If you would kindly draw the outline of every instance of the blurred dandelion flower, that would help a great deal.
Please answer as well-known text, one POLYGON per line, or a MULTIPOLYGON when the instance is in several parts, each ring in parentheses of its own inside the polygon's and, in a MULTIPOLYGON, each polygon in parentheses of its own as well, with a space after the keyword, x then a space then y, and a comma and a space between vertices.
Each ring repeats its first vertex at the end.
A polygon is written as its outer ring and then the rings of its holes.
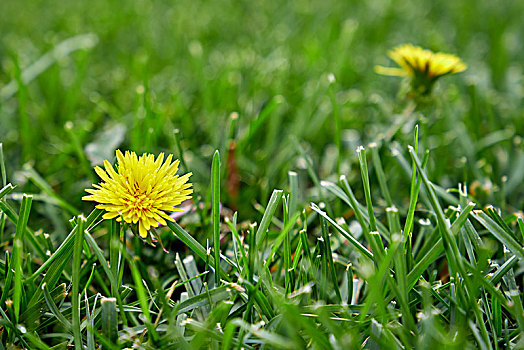
POLYGON ((187 182, 192 173, 181 176, 176 175, 178 168, 179 160, 172 161, 172 155, 167 156, 164 163, 164 153, 160 154, 157 159, 151 154, 144 154, 138 158, 135 152, 126 151, 125 155, 118 149, 116 153, 118 163, 116 171, 108 161, 104 161, 105 170, 97 166, 95 170, 103 182, 93 185, 94 189, 85 189, 91 195, 83 196, 83 200, 97 202, 96 208, 105 210, 104 219, 116 218, 117 222, 123 220, 130 224, 138 224, 138 230, 141 237, 145 239, 151 227, 157 227, 161 224, 166 226, 166 220, 175 221, 166 212, 178 212, 183 210, 175 207, 190 198, 192 193, 191 184, 187 182))
POLYGON ((388 52, 389 57, 401 67, 399 68, 376 66, 375 71, 380 74, 391 76, 403 76, 412 78, 412 86, 415 91, 425 94, 429 93, 433 85, 438 78, 445 75, 458 73, 464 71, 467 67, 457 56, 440 52, 436 53, 410 44, 404 44, 388 52))

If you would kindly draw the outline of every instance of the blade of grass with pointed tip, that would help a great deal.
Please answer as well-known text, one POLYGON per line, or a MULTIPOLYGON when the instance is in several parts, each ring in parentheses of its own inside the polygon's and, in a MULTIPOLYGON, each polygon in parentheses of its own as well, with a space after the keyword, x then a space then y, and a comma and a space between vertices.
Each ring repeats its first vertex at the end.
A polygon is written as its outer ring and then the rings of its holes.
POLYGON ((334 137, 335 145, 337 149, 337 156, 336 171, 339 176, 340 174, 340 160, 342 157, 341 129, 341 123, 338 103, 335 92, 334 87, 336 82, 335 77, 332 72, 328 76, 329 84, 328 89, 328 93, 331 103, 332 107, 332 111, 334 123, 333 122, 334 128, 334 137))
POLYGON ((301 256, 304 254, 303 249, 303 245, 302 241, 299 236, 297 245, 295 251, 295 252, 293 256, 293 260, 292 269, 295 270, 297 269, 301 256))
POLYGON ((280 202, 282 196, 283 190, 274 190, 271 196, 263 216, 258 229, 256 233, 256 246, 258 251, 260 249, 266 237, 271 221, 272 217, 273 217, 280 202))
POLYGON ((220 196, 220 156, 218 150, 214 154, 212 164, 211 176, 212 180, 212 214, 213 232, 213 236, 215 259, 215 285, 218 286, 220 285, 220 271, 221 273, 220 264, 220 196))
POLYGON ((366 237, 371 247, 376 261, 379 262, 381 261, 385 254, 385 248, 379 233, 372 203, 371 194, 367 164, 366 152, 364 147, 360 146, 357 150, 357 153, 360 165, 361 175, 368 214, 369 220, 369 225, 370 233, 366 237))
POLYGON ((183 149, 181 145, 181 141, 180 130, 176 128, 173 132, 175 141, 175 143, 179 156, 179 157, 182 167, 183 172, 186 173, 190 170, 187 169, 189 169, 185 160, 183 149))
POLYGON ((354 283, 353 277, 354 279, 353 272, 352 263, 348 263, 348 264, 346 268, 347 288, 347 296, 346 303, 349 305, 353 304, 354 283))
POLYGON ((384 198, 388 207, 392 207, 393 203, 389 190, 385 173, 383 169, 382 163, 380 157, 379 158, 378 145, 375 143, 371 143, 369 146, 372 152, 372 160, 375 170, 381 191, 384 198))
MULTIPOLYGON (((413 223, 414 215, 415 210, 421 183, 422 179, 416 176, 416 166, 413 160, 412 163, 412 174, 410 196, 410 203, 406 220, 403 232, 405 239, 409 236, 413 227, 413 223)), ((414 145, 414 152, 417 153, 418 151, 418 125, 415 126, 414 145)), ((423 158, 422 168, 425 168, 426 163, 429 157, 429 153, 427 150, 423 158)))
POLYGON ((368 216, 370 221, 369 226, 370 224, 370 231, 378 231, 376 221, 372 204, 371 195, 367 165, 366 152, 364 147, 360 146, 357 150, 357 153, 360 165, 361 173, 366 203, 368 211, 368 216))
MULTIPOLYGON (((291 266, 291 247, 289 233, 288 231, 284 235, 283 257, 284 257, 284 266, 285 288, 287 294, 291 291, 293 283, 292 279, 293 279, 292 271, 290 270, 291 266)), ((288 201, 285 195, 282 196, 283 208, 283 218, 285 226, 289 226, 290 221, 289 220, 289 212, 288 201)), ((292 221, 294 223, 296 219, 292 221)))
POLYGON ((289 185, 290 186, 289 193, 289 215, 292 217, 297 209, 298 195, 298 177, 297 173, 293 171, 289 171, 288 173, 289 185))
MULTIPOLYGON (((326 219, 321 217, 321 231, 322 235, 325 245, 326 254, 325 259, 328 265, 327 268, 332 281, 335 292, 337 298, 337 302, 342 303, 342 298, 339 287, 337 274, 335 268, 333 258, 333 253, 331 247, 331 241, 326 219)), ((329 279, 325 275, 326 280, 329 279)))
POLYGON ((87 219, 82 215, 78 215, 77 227, 74 239, 73 254, 72 277, 72 290, 71 294, 72 316, 72 328, 74 339, 75 348, 83 348, 83 343, 80 328, 80 285, 80 272, 82 256, 84 236, 84 228, 86 227, 87 219))
POLYGON ((30 213, 32 201, 32 196, 24 194, 22 201, 13 244, 13 251, 11 261, 13 266, 8 273, 14 273, 14 286, 13 299, 15 322, 19 321, 20 312, 23 289, 23 281, 22 283, 23 275, 22 265, 23 243, 24 235, 30 213))

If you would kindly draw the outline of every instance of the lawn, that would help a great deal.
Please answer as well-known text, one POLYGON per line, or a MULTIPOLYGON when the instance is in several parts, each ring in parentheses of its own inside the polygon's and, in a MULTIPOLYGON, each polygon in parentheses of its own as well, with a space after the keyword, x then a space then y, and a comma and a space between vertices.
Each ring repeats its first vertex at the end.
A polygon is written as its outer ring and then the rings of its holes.
POLYGON ((404 349, 415 348, 500 349, 524 347, 523 275, 524 271, 524 139, 523 2, 375 0, 361 1, 203 1, 199 0, 61 1, 2 0, 0 4, 0 242, 5 251, 0 258, 0 348, 13 349, 187 349, 404 349), (147 156, 103 194, 107 198, 125 191, 125 180, 138 186, 164 189, 155 201, 169 200, 184 211, 133 220, 119 209, 96 208, 86 189, 94 189, 125 163, 118 150, 147 156), (431 72, 422 68, 412 76, 396 77, 380 74, 399 66, 390 52, 405 43, 458 57, 467 68, 438 78, 434 84, 425 80, 431 72), (186 187, 169 171, 152 181, 162 162, 148 163, 147 159, 178 160, 178 176, 191 173, 186 187))

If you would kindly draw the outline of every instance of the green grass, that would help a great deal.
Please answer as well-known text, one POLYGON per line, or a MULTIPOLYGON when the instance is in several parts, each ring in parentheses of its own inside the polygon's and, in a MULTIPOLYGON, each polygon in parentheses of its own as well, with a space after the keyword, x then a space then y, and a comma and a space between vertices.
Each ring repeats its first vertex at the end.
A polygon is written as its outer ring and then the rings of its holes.
POLYGON ((381 348, 518 348, 524 344, 523 282, 524 224, 521 218, 524 201, 524 129, 521 2, 311 1, 116 1, 64 2, 9 0, 0 2, 0 243, 6 252, 0 259, 0 348, 125 348, 136 344, 145 349, 198 348, 310 348, 314 349, 381 348), (99 181, 92 168, 106 159, 114 161, 115 149, 174 154, 180 161, 181 172, 193 172, 193 211, 157 230, 160 240, 154 248, 133 235, 128 225, 101 219, 102 212, 81 199, 86 188, 99 181), (464 73, 440 79, 432 100, 417 104, 405 99, 406 81, 375 74, 374 65, 392 66, 386 51, 401 43, 418 44, 437 51, 456 53, 469 67, 464 73))

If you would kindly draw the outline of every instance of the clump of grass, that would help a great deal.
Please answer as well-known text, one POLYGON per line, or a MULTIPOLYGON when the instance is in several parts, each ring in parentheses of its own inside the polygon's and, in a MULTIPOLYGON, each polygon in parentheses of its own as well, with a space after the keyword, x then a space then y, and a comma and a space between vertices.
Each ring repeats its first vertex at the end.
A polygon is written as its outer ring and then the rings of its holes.
MULTIPOLYGON (((135 240, 128 224, 116 225, 113 218, 108 231, 98 219, 103 211, 96 209, 86 218, 80 215, 72 219, 73 229, 58 248, 27 226, 32 197, 24 195, 18 215, 5 198, 15 187, 8 183, 1 191, 0 206, 16 229, 12 254, 7 254, 2 265, 5 277, 2 296, 3 342, 18 344, 24 347, 48 349, 48 344, 75 344, 75 348, 139 344, 142 348, 203 347, 255 348, 263 344, 273 348, 318 347, 323 348, 374 347, 398 348, 431 346, 496 348, 518 346, 524 326, 521 296, 513 269, 524 255, 522 220, 516 217, 503 218, 497 209, 474 210, 475 205, 462 187, 457 197, 446 194, 430 181, 427 174, 415 148, 409 146, 407 154, 414 164, 410 192, 400 193, 389 190, 379 159, 372 161, 382 192, 388 192, 392 201, 388 207, 374 206, 366 150, 361 146, 358 150, 364 197, 359 199, 344 175, 338 184, 324 180, 319 183, 331 205, 347 206, 353 213, 348 217, 335 217, 324 210, 325 203, 313 203, 306 207, 296 206, 297 188, 293 173, 287 190, 274 190, 260 220, 243 229, 237 221, 237 214, 222 218, 219 214, 220 169, 216 152, 212 166, 213 212, 213 248, 207 248, 180 224, 170 222, 167 228, 188 250, 183 260, 176 258, 177 271, 160 277, 155 269, 146 271, 136 245, 126 246, 123 242, 135 240), (109 251, 100 248, 105 236, 111 242, 109 251), (47 253, 36 259, 30 257, 46 249, 47 253), (408 232, 400 228, 404 219, 408 232), (418 202, 419 193, 426 201, 418 202), (442 205, 451 200, 453 205, 442 205)), ((381 155, 374 149, 374 158, 381 155)))

